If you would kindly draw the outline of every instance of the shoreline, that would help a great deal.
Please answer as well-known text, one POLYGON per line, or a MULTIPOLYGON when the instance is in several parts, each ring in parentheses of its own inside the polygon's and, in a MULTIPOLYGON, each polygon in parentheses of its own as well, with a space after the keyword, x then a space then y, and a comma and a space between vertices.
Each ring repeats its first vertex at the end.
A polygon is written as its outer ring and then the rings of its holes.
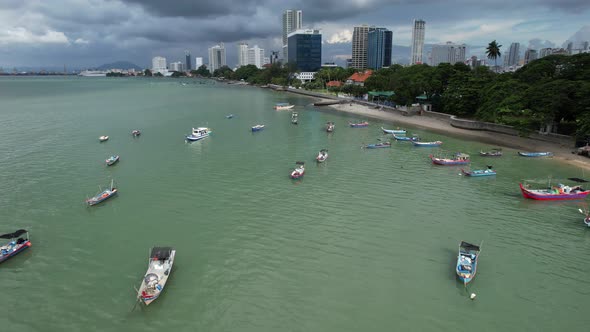
MULTIPOLYGON (((418 128, 453 136, 469 138, 477 141, 511 149, 529 151, 545 151, 554 153, 553 158, 569 165, 590 171, 590 158, 571 153, 575 148, 566 146, 562 144, 528 138, 493 132, 480 130, 471 130, 454 127, 444 120, 426 116, 404 116, 397 112, 375 109, 353 102, 348 103, 317 107, 317 109, 328 108, 337 111, 351 114, 364 116, 375 119, 394 122, 397 125, 407 125, 418 128)), ((332 100, 327 98, 320 98, 321 101, 327 101, 332 100)))

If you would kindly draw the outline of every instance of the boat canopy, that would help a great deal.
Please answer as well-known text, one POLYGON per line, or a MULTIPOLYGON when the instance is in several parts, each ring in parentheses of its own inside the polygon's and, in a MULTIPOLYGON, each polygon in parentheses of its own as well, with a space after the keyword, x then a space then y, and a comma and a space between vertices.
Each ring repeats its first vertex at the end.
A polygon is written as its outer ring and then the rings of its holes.
POLYGON ((476 245, 468 243, 464 241, 462 241, 460 246, 461 248, 469 251, 471 250, 480 251, 480 247, 476 245))
POLYGON ((150 256, 152 259, 155 258, 159 260, 165 260, 169 258, 173 249, 172 247, 155 247, 151 249, 151 254, 150 256))
POLYGON ((9 239, 11 239, 16 238, 25 233, 27 233, 27 230, 23 229, 19 229, 21 230, 18 230, 13 233, 9 233, 1 235, 0 234, 0 238, 9 239))

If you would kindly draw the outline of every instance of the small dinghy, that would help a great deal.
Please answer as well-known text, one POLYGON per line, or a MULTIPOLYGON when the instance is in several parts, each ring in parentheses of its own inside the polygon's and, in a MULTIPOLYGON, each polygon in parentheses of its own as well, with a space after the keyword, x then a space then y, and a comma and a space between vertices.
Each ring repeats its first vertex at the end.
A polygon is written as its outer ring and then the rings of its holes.
POLYGON ((525 157, 546 157, 553 156, 553 153, 551 152, 518 152, 518 155, 525 157))
POLYGON ((103 202, 108 199, 116 195, 117 195, 118 191, 113 185, 113 181, 112 180, 110 188, 104 190, 99 193, 93 197, 88 199, 85 201, 89 206, 93 206, 103 202))
POLYGON ((260 131, 264 129, 265 127, 265 125, 262 125, 258 124, 260 125, 256 125, 252 127, 251 126, 251 131, 254 132, 260 131))
POLYGON ((288 103, 277 103, 274 107, 275 110, 288 110, 294 108, 295 105, 292 105, 288 103))
POLYGON ((405 130, 399 129, 395 130, 385 129, 382 127, 381 126, 382 131, 386 134, 394 134, 405 135, 407 131, 405 130))
POLYGON ((489 157, 498 157, 502 156, 502 149, 499 148, 495 148, 488 151, 480 151, 480 156, 489 157))
POLYGON ((0 239, 6 239, 10 241, 4 244, 0 244, 0 263, 1 263, 17 255, 23 251, 31 246, 31 244, 27 230, 21 229, 14 232, 0 235, 0 239), (21 235, 26 234, 26 237, 21 235))
POLYGON ((230 115, 226 115, 227 120, 228 119, 232 119, 234 116, 234 114, 228 114, 230 115))
POLYGON ((297 162, 296 163, 296 167, 290 174, 291 179, 299 179, 303 177, 305 172, 304 162, 299 161, 297 162))
POLYGON ((146 306, 158 298, 163 291, 172 270, 176 250, 170 247, 152 247, 148 264, 148 268, 137 294, 137 299, 145 304, 146 306))
POLYGON ((319 153, 317 157, 316 156, 316 161, 319 163, 321 163, 325 161, 328 157, 328 150, 326 149, 321 149, 319 153))
POLYGON ((412 140, 412 144, 417 147, 439 147, 444 143, 441 141, 423 142, 413 141, 412 140))
POLYGON ((433 164, 446 166, 465 165, 469 164, 470 162, 470 156, 466 154, 460 153, 458 153, 453 156, 448 158, 439 157, 435 157, 432 155, 429 156, 433 164))
POLYGON ((460 280, 466 285, 474 279, 476 275, 477 269, 477 265, 480 251, 480 246, 475 245, 462 241, 460 244, 456 268, 456 272, 460 280))
POLYGON ((335 124, 332 122, 327 122, 326 125, 326 131, 329 132, 333 132, 335 128, 335 124))
POLYGON ((487 165, 488 168, 483 170, 473 170, 467 171, 463 169, 461 169, 462 174, 466 176, 477 177, 487 176, 491 176, 496 175, 496 172, 493 170, 491 165, 487 165))
POLYGON ((108 140, 109 138, 109 136, 100 136, 99 139, 100 142, 104 142, 108 140))
POLYGON ((119 155, 114 155, 105 160, 107 166, 111 166, 118 162, 120 158, 119 155))
POLYGON ((370 149, 385 148, 389 148, 391 147, 391 143, 389 142, 382 142, 384 143, 373 144, 369 144, 365 146, 366 149, 370 149))
POLYGON ((141 135, 141 134, 140 130, 133 130, 131 134, 132 134, 133 137, 137 137, 141 135))
POLYGON ((353 128, 363 128, 368 126, 369 124, 366 120, 365 122, 357 123, 350 123, 349 121, 349 126, 353 128))

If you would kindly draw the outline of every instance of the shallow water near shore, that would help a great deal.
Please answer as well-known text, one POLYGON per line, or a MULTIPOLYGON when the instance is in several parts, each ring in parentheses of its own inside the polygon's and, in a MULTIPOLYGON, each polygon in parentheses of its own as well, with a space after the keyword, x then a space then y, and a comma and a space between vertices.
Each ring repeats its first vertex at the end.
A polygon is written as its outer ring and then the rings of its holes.
POLYGON ((543 178, 590 177, 579 170, 549 159, 519 158, 515 150, 505 149, 503 158, 480 158, 477 152, 493 146, 409 128, 425 140, 443 140, 445 151, 471 153, 473 170, 493 165, 499 175, 487 178, 463 178, 458 167, 433 166, 427 157, 439 149, 415 148, 406 142, 393 142, 390 149, 361 150, 362 145, 386 140, 379 127, 394 128, 395 124, 314 108, 309 98, 245 86, 225 85, 206 80, 78 78, 18 78, 0 78, 0 175, 4 190, 0 191, 1 233, 28 228, 33 246, 24 253, 0 265, 3 309, 0 326, 38 331, 300 331, 471 331, 525 331, 586 330, 590 321, 587 315, 590 233, 577 210, 581 202, 542 203, 523 199, 517 186, 520 179, 543 178), (177 253, 173 271, 163 295, 147 308, 134 308, 135 292, 146 270, 150 246, 175 246, 177 253), (457 280, 453 269, 460 240, 484 244, 477 276, 467 289, 457 280), (91 209, 83 201, 113 180, 120 191, 119 196, 91 209), (197 125, 214 129, 211 138, 188 144, 183 139, 197 125), (290 124, 291 111, 274 111, 277 102, 291 102, 299 114, 299 125, 290 124), (306 177, 296 182, 287 177, 297 161, 306 161, 306 177), (329 149, 329 159, 322 165, 313 160, 321 148, 329 149), (103 161, 113 153, 122 156, 118 164, 107 168, 103 161), (348 121, 369 120, 369 128, 348 128, 348 121), (324 132, 327 120, 336 123, 335 133, 324 132), (252 134, 251 125, 266 124, 266 129, 252 134), (139 139, 131 136, 133 128, 143 131, 139 139), (110 141, 98 143, 100 135, 110 135, 110 141), (475 301, 469 300, 469 292, 478 294, 475 301))

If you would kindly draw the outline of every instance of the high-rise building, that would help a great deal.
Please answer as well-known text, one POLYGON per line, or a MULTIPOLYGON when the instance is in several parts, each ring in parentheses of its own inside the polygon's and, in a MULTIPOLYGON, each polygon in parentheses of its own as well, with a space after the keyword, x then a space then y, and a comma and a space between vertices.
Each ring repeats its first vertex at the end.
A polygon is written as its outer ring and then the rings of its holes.
POLYGON ((259 48, 256 44, 253 48, 248 48, 247 53, 248 59, 247 64, 250 65, 254 65, 258 68, 261 69, 264 64, 264 49, 259 48))
POLYGON ((504 66, 515 66, 519 64, 520 58, 520 43, 515 42, 517 43, 511 43, 509 50, 508 56, 506 57, 505 58, 504 66))
POLYGON ((203 58, 201 57, 195 57, 195 69, 199 69, 203 64, 203 58))
POLYGON ((525 65, 537 59, 537 51, 533 49, 528 49, 525 51, 524 62, 525 65))
POLYGON ((209 49, 209 64, 208 68, 211 73, 212 73, 216 70, 226 65, 226 55, 225 50, 224 43, 220 43, 220 44, 214 46, 210 48, 209 49))
POLYGON ((374 27, 370 27, 365 25, 354 27, 353 33, 352 44, 352 67, 356 69, 367 69, 367 61, 368 39, 368 34, 370 30, 374 30, 374 27))
POLYGON ((581 48, 583 49, 581 50, 588 50, 589 48, 589 41, 584 41, 582 44, 581 48))
POLYGON ((298 70, 305 72, 313 72, 319 70, 321 67, 321 57, 322 51, 321 38, 321 34, 319 30, 298 30, 288 35, 288 54, 287 61, 291 64, 295 64, 298 70))
POLYGON ((352 58, 348 58, 344 61, 346 62, 345 64, 346 68, 353 68, 352 65, 352 58))
POLYGON ((248 44, 243 42, 238 45, 238 67, 244 66, 248 65, 248 44))
POLYGON ((300 10, 290 9, 292 10, 285 10, 283 13, 283 20, 282 18, 283 24, 283 59, 288 59, 288 35, 293 32, 297 30, 302 29, 302 11, 300 10))
POLYGON ((425 21, 420 19, 418 20, 414 20, 413 23, 412 37, 411 54, 410 64, 423 64, 423 54, 425 34, 425 21))
POLYGON ((541 48, 539 52, 539 58, 541 58, 551 54, 553 49, 551 48, 541 48))
POLYGON ((192 69, 191 66, 192 63, 191 59, 191 55, 189 51, 187 50, 185 50, 185 62, 186 70, 189 71, 192 69))
POLYGON ((572 41, 568 41, 566 48, 566 49, 568 53, 568 54, 572 54, 573 47, 573 43, 572 41))
POLYGON ((367 67, 373 69, 379 69, 385 67, 389 67, 391 64, 392 40, 392 32, 385 28, 376 28, 368 32, 367 55, 367 67))
POLYGON ((184 65, 182 62, 178 61, 179 62, 174 62, 170 63, 170 71, 183 72, 184 70, 184 65))
POLYGON ((163 73, 167 72, 167 65, 166 58, 159 56, 157 56, 152 59, 152 72, 155 73, 163 73))
POLYGON ((448 42, 445 44, 434 45, 432 48, 431 57, 431 65, 436 66, 441 63, 447 63, 454 64, 458 62, 465 63, 465 54, 466 48, 465 44, 455 44, 451 42, 448 42))
POLYGON ((279 51, 271 51, 270 60, 270 64, 278 63, 279 61, 279 51))

